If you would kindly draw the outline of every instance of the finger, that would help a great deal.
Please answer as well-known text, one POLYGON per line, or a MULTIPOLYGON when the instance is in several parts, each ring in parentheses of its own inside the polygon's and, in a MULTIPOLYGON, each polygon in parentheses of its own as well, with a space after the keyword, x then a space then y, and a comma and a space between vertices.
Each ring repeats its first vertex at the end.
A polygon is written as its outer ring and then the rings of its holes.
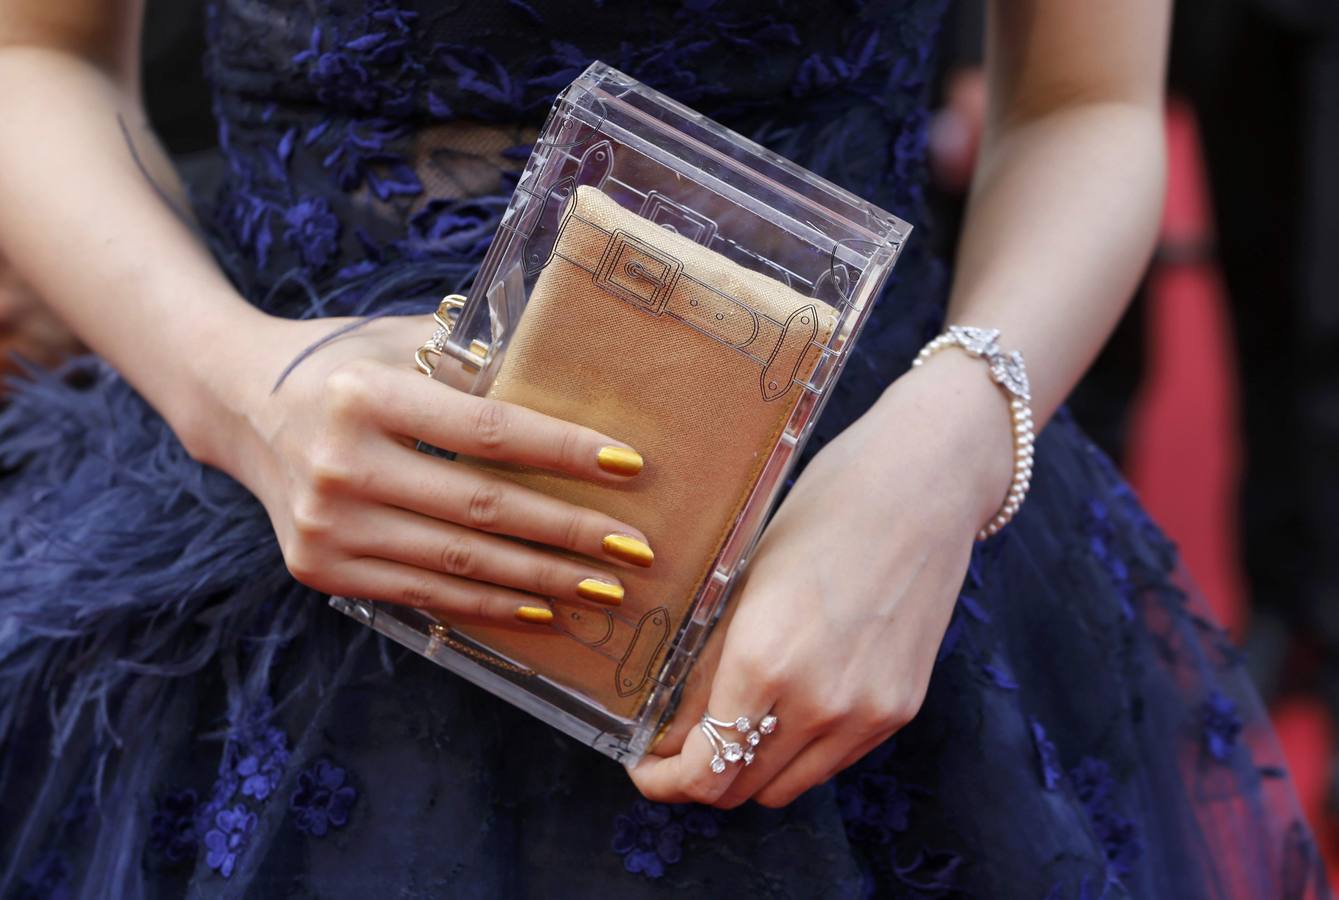
POLYGON ((618 577, 587 563, 530 546, 409 511, 374 504, 354 517, 353 531, 343 538, 348 551, 357 555, 395 560, 420 568, 475 581, 494 584, 545 597, 591 602, 606 606, 619 606, 624 599, 624 589, 618 577))
POLYGON ((663 758, 679 754, 684 743, 690 733, 696 729, 706 709, 715 673, 718 668, 728 627, 737 606, 732 604, 724 613, 687 675, 687 680, 670 726, 660 734, 649 751, 663 758))
POLYGON ((887 739, 887 734, 860 741, 847 732, 833 732, 811 743, 792 759, 766 783, 756 790, 752 798, 761 805, 775 807, 788 805, 809 789, 825 782, 887 739), (856 754, 851 752, 852 742, 857 742, 860 752, 856 754))
POLYGON ((759 790, 767 786, 776 776, 787 768, 795 758, 807 750, 814 742, 813 732, 796 727, 794 722, 789 722, 786 731, 779 730, 760 741, 756 748, 753 762, 718 800, 716 806, 727 809, 736 807, 751 799, 755 799, 759 790))
POLYGON ((706 745, 705 738, 695 726, 685 740, 682 752, 666 757, 648 754, 629 770, 629 775, 635 786, 648 800, 664 803, 711 803, 737 774, 731 767, 719 776, 720 786, 703 792, 696 787, 703 763, 711 757, 711 749, 699 750, 694 745, 706 745))
POLYGON ((759 765, 762 736, 758 736, 759 746, 755 747, 749 741, 749 735, 757 731, 764 714, 773 714, 773 696, 765 685, 746 676, 732 660, 728 639, 720 665, 715 674, 705 712, 726 725, 714 724, 715 740, 710 739, 700 724, 701 716, 685 739, 682 750, 675 759, 680 761, 667 777, 678 778, 672 787, 686 800, 711 805, 717 804, 737 784, 752 777, 751 768, 759 765), (742 717, 748 720, 748 728, 740 730, 732 726, 742 717), (745 761, 745 756, 754 759, 750 764, 745 761))
POLYGON ((892 734, 879 734, 858 745, 854 750, 850 750, 829 769, 821 781, 827 781, 854 765, 866 756, 884 744, 890 738, 892 734))
MULTIPOLYGON (((701 728, 701 720, 713 702, 731 704, 731 708, 742 708, 738 691, 719 687, 717 678, 690 681, 671 728, 671 733, 662 743, 657 755, 648 755, 629 773, 635 785, 648 799, 670 803, 693 802, 711 805, 716 802, 746 768, 742 762, 725 762, 720 772, 712 768, 713 760, 720 755, 720 749, 701 728)), ((725 742, 740 742, 741 750, 748 747, 745 735, 718 727, 717 732, 725 742)), ((712 658, 722 654, 723 640, 717 638, 706 648, 712 658)), ((716 634, 720 635, 727 622, 718 623, 716 634)), ((714 659, 708 659, 707 672, 714 668, 714 659)))
POLYGON ((380 424, 395 433, 422 440, 439 448, 473 456, 560 472, 593 481, 622 481, 641 472, 643 459, 632 447, 599 432, 513 404, 456 391, 440 383, 399 370, 389 372, 399 383, 387 390, 375 407, 380 424))
POLYGON ((574 552, 597 559, 644 567, 654 562, 654 553, 641 531, 608 515, 555 498, 491 473, 408 449, 387 441, 373 451, 372 465, 366 466, 359 489, 365 495, 399 507, 476 530, 505 535, 574 552))
POLYGON ((517 591, 430 571, 390 560, 367 557, 342 561, 329 567, 319 588, 329 593, 390 602, 425 610, 449 619, 454 624, 485 624, 502 625, 530 631, 548 630, 553 620, 552 608, 544 599, 517 591))

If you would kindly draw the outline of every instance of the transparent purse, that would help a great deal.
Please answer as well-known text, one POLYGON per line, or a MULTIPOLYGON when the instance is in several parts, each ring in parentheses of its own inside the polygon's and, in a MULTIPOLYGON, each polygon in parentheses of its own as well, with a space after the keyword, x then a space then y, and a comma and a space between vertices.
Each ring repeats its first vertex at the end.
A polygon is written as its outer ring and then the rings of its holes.
POLYGON ((456 625, 418 609, 345 597, 332 598, 332 606, 613 758, 630 764, 647 751, 672 715, 674 701, 740 574, 791 469, 911 228, 907 223, 597 61, 557 97, 473 285, 441 346, 438 376, 451 366, 468 374, 472 390, 594 428, 634 447, 645 457, 645 469, 625 484, 608 485, 478 460, 463 460, 562 499, 607 513, 644 531, 656 555, 650 568, 617 572, 627 594, 617 608, 556 600, 551 630, 456 625))

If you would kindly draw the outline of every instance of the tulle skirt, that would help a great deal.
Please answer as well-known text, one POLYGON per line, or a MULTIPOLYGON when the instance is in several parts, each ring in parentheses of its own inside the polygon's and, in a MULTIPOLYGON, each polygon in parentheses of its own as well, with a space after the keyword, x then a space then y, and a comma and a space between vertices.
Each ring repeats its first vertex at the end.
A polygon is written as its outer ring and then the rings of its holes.
MULTIPOLYGON (((729 812, 641 800, 620 767, 446 672, 377 638, 289 579, 260 505, 230 478, 192 462, 158 417, 105 365, 88 358, 20 389, 0 423, 0 705, 4 894, 22 896, 430 896, 437 897, 738 896, 1306 898, 1329 895, 1319 857, 1299 812, 1265 713, 1236 652, 1179 570, 1176 554, 1111 466, 1062 412, 1040 435, 1033 493, 1014 525, 977 547, 920 716, 862 762, 780 811, 749 806, 729 812)), ((878 391, 856 363, 824 424, 830 436, 878 391)), ((920 337, 877 322, 870 350, 891 339, 913 347, 920 337)))

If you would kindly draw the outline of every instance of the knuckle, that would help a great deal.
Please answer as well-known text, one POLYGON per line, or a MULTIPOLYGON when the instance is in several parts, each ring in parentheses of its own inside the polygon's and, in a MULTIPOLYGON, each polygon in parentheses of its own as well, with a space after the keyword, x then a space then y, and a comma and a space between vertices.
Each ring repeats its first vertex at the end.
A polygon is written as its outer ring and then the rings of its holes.
POLYGON ((824 732, 830 730, 836 726, 850 715, 849 710, 841 706, 811 701, 802 704, 805 727, 814 732, 824 732))
POLYGON ((322 544, 333 530, 330 512, 328 504, 319 492, 311 491, 305 493, 295 501, 290 511, 290 516, 293 530, 300 543, 322 544))
POLYGON ((501 447, 505 442, 511 416, 506 407, 495 401, 481 401, 472 416, 472 427, 477 444, 486 449, 496 449, 501 447))
POLYGON ((795 685, 788 692, 776 695, 786 697, 786 709, 788 722, 793 724, 796 730, 811 738, 832 730, 844 721, 849 721, 852 714, 852 706, 840 697, 832 695, 824 696, 817 690, 807 685, 795 685))
POLYGON ((891 698, 880 696, 863 699, 852 706, 851 717, 855 725, 863 731, 874 732, 890 731, 905 723, 899 721, 901 713, 901 705, 891 698))
MULTIPOLYGON (((710 806, 715 804, 722 796, 729 784, 722 784, 699 777, 691 780, 684 787, 684 794, 690 802, 710 806)), ((713 775, 713 780, 718 777, 713 775)))
POLYGON ((469 501, 467 515, 469 524, 474 528, 482 530, 492 528, 498 521, 503 500, 503 494, 501 486, 491 483, 486 483, 478 486, 474 491, 469 501))
POLYGON ((746 682, 756 686, 757 693, 774 696, 786 696, 786 690, 784 669, 778 664, 778 658, 757 650, 745 651, 739 660, 740 669, 746 682))
POLYGON ((582 437, 577 428, 562 428, 557 453, 557 461, 560 467, 570 470, 580 468, 582 453, 582 437))
POLYGON ((910 723, 919 713, 923 705, 925 697, 925 690, 921 689, 903 698, 897 706, 893 719, 894 728, 900 728, 910 723))
POLYGON ((476 549, 473 542, 467 538, 456 536, 445 540, 439 552, 438 561, 438 568, 445 573, 462 577, 470 577, 475 571, 477 566, 476 549))
POLYGON ((562 546, 567 549, 580 549, 583 545, 583 537, 588 531, 589 516, 583 510, 575 508, 569 511, 563 529, 562 546))
POLYGON ((343 487, 350 483, 352 473, 347 452, 337 441, 327 438, 312 445, 307 452, 307 476, 313 488, 319 491, 330 491, 343 487))
POLYGON ((891 733, 903 727, 912 721, 919 712, 923 695, 912 692, 886 692, 865 698, 854 705, 853 716, 866 730, 875 733, 891 733))
POLYGON ((566 577, 563 568, 556 561, 545 560, 538 563, 535 568, 533 582, 535 592, 547 596, 556 596, 571 592, 574 579, 566 577))
POLYGON ((288 546, 283 548, 285 565, 291 576, 298 581, 312 587, 319 587, 316 583, 320 580, 322 568, 318 553, 309 543, 299 540, 289 542, 288 546))
POLYGON ((765 788, 753 797, 754 801, 765 808, 779 809, 789 805, 794 800, 794 796, 788 791, 765 788))
POLYGON ((489 594, 482 590, 473 590, 469 595, 464 604, 466 614, 480 620, 487 618, 491 607, 489 594))
POLYGON ((414 608, 423 608, 433 604, 436 595, 433 584, 426 579, 412 579, 400 589, 398 596, 398 602, 403 605, 414 608))
POLYGON ((373 381, 375 365, 367 360, 354 360, 335 367, 326 377, 323 391, 329 408, 335 415, 349 415, 358 414, 368 409, 374 401, 373 381))

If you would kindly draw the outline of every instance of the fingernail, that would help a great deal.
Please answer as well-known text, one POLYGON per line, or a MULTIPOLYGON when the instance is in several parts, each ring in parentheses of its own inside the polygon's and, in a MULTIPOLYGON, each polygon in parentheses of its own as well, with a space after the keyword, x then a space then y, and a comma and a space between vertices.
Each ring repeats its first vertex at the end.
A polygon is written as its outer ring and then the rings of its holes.
POLYGON ((604 471, 619 475, 628 476, 636 475, 642 470, 644 463, 642 456, 634 450, 627 448, 611 446, 601 448, 597 455, 597 464, 604 471))
POLYGON ((620 605, 625 595, 625 590, 621 585, 594 578, 586 578, 579 582, 576 589, 578 596, 587 600, 613 606, 620 605))
POLYGON ((515 612, 515 618, 523 622, 534 624, 548 624, 552 622, 554 617, 553 611, 545 607, 521 606, 515 612))
POLYGON ((602 547, 606 553, 620 560, 644 567, 649 567, 654 560, 654 553, 647 544, 635 538, 619 534, 612 534, 605 537, 602 542, 602 547))

